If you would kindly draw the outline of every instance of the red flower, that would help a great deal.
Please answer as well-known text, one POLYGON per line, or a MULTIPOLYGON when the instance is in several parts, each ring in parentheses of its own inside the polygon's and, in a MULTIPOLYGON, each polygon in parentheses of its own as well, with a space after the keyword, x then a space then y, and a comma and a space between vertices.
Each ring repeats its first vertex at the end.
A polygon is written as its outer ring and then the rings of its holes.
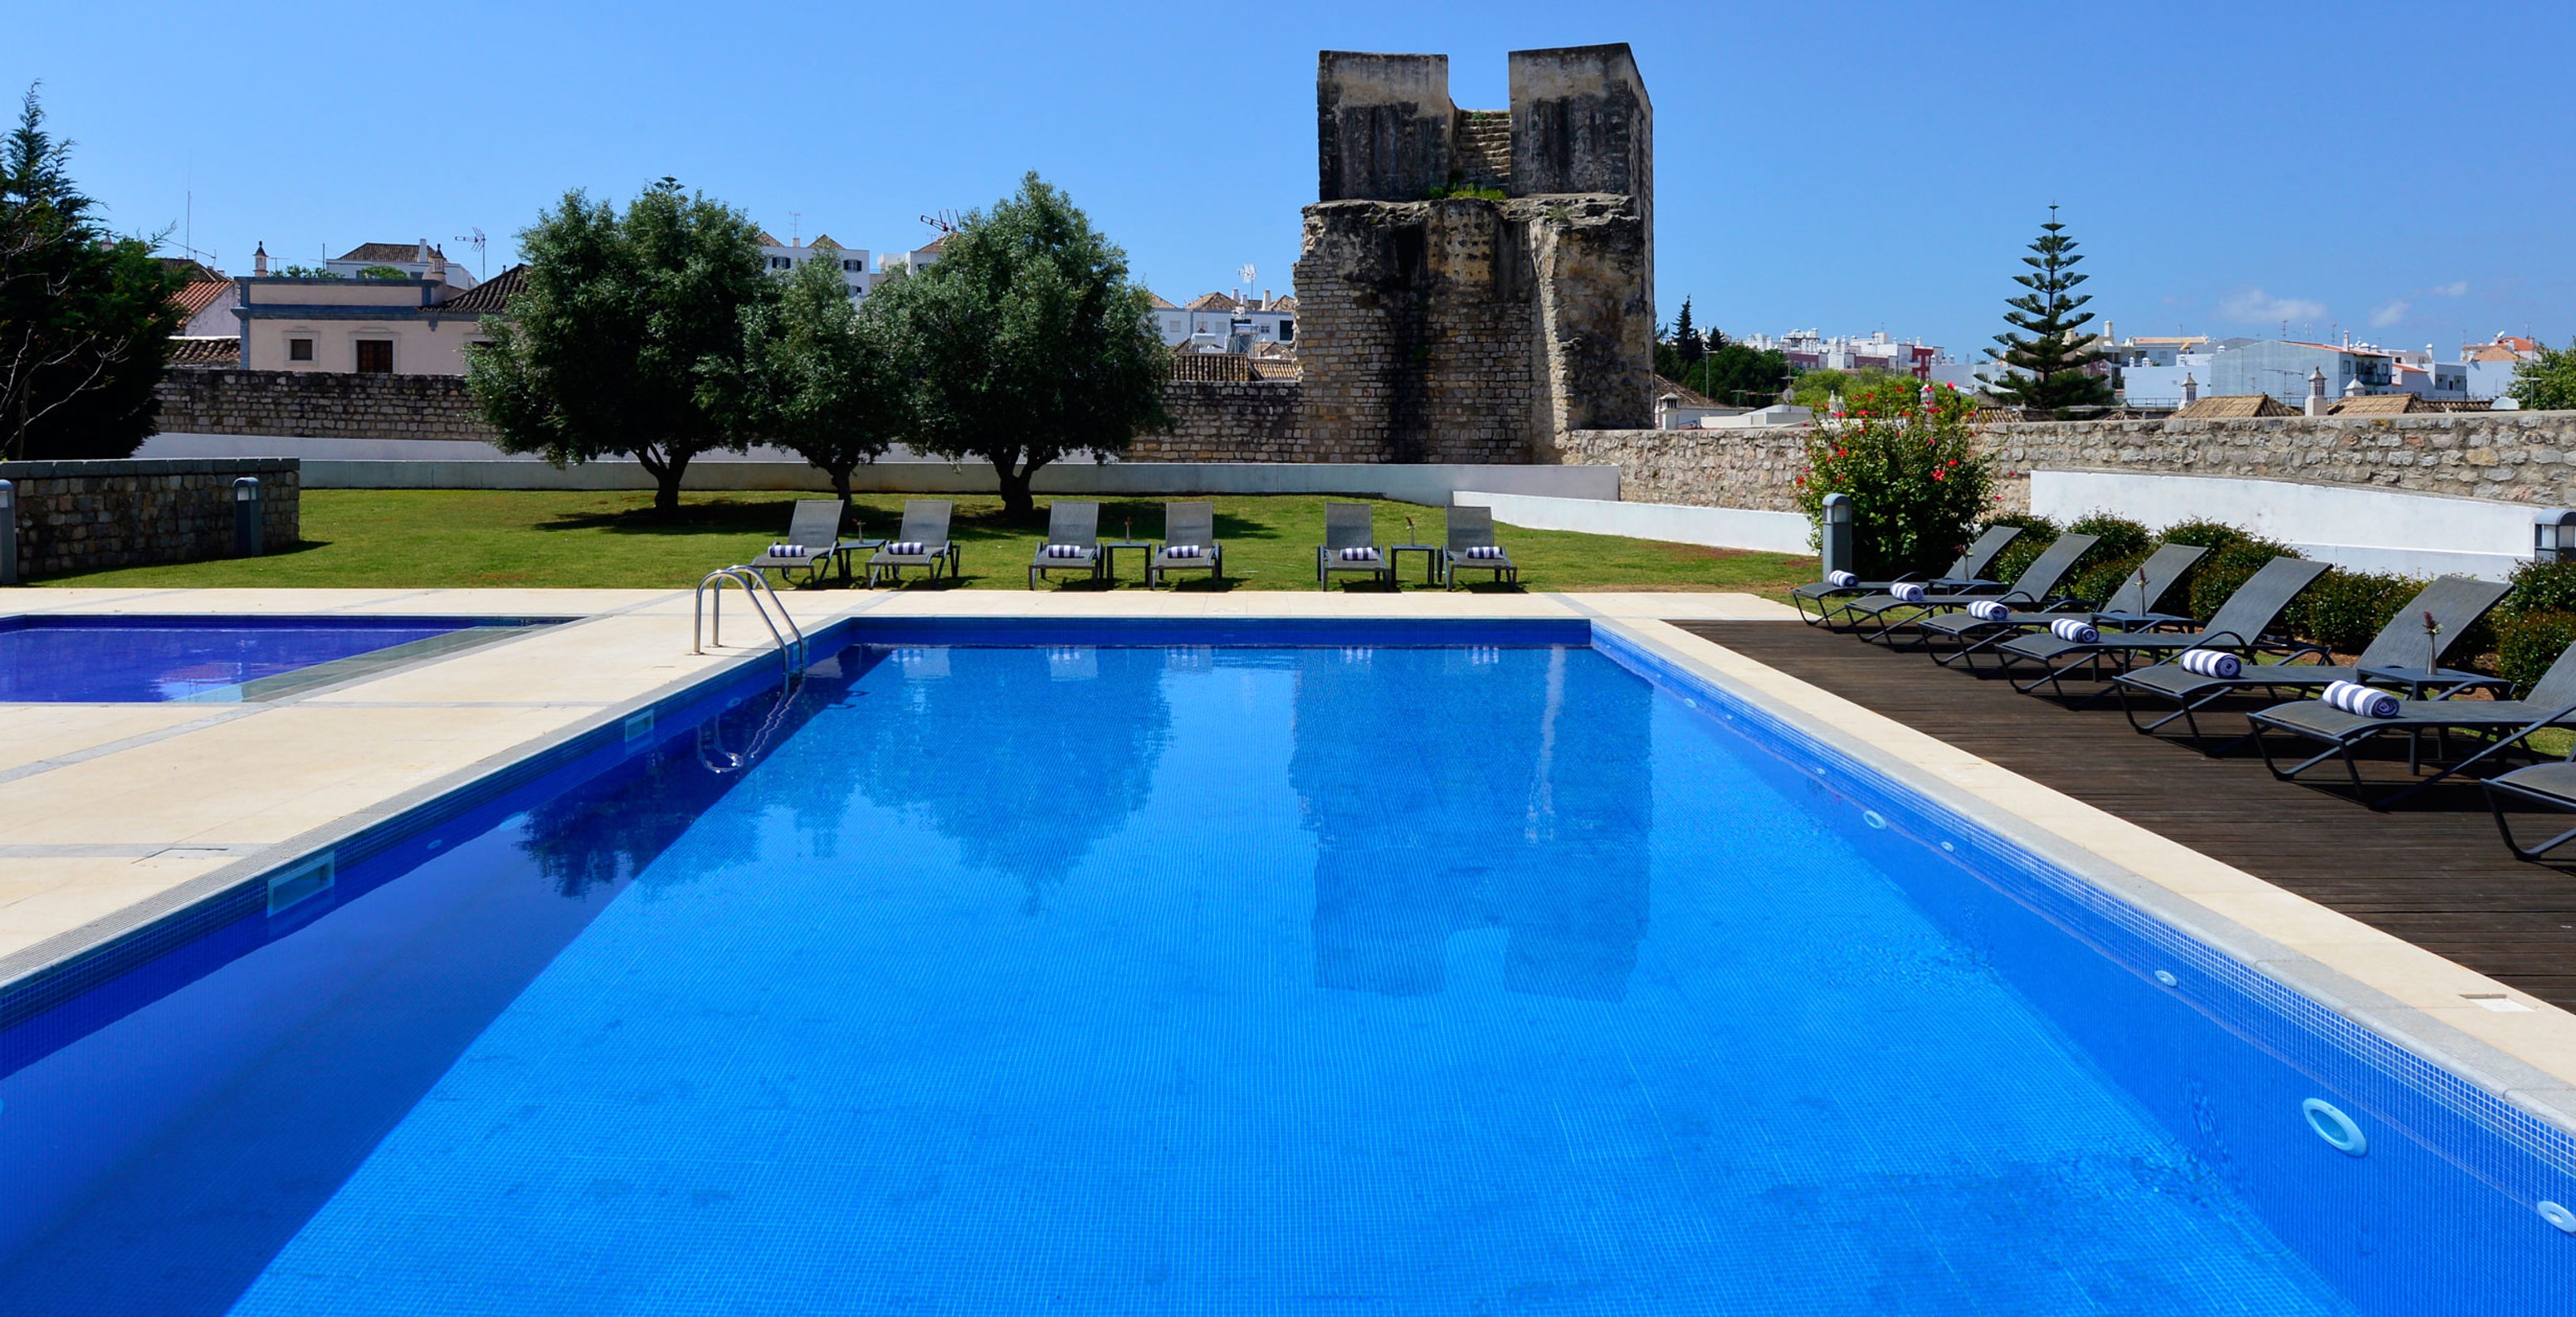
POLYGON ((1945 479, 1945 472, 1937 469, 1931 473, 1933 479, 1937 481, 1941 481, 1945 479))

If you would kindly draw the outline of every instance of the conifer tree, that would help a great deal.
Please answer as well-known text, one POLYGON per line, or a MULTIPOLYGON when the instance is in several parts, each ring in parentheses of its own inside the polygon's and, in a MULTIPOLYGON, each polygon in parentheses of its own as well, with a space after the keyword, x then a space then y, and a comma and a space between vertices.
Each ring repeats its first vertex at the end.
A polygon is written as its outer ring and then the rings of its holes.
POLYGON ((2085 368, 2103 357, 2083 345, 2082 328, 2095 317, 2080 310, 2091 298, 2072 291, 2089 277, 2073 270, 2082 259, 2051 205, 2049 220, 2023 260, 2032 270, 2013 279, 2029 291, 2008 301, 2007 322, 2020 332, 1994 336, 2001 350, 1987 349, 1988 358, 2007 367, 1990 389, 2000 400, 2014 406, 2045 410, 2063 420, 2077 409, 2109 406, 2113 399, 2109 380, 2086 373, 2085 368))

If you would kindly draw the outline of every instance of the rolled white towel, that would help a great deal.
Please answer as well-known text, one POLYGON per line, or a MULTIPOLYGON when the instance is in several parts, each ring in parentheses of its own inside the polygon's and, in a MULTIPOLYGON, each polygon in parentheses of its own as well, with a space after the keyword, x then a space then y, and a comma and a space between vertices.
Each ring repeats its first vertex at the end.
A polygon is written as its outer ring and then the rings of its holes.
POLYGON ((2402 706, 2399 698, 2390 692, 2346 681, 2335 681, 2326 687, 2319 698, 2333 707, 2361 716, 2380 719, 2395 718, 2402 706))
POLYGON ((1163 551, 1163 556, 1176 559, 1193 559, 1206 556, 1204 546, 1192 544, 1182 544, 1180 545, 1167 545, 1163 551))
POLYGON ((2011 609, 2002 602, 1990 600, 1980 600, 1969 603, 1967 609, 1970 615, 1980 620, 1990 622, 2002 622, 2008 619, 2011 609))
POLYGON ((2084 620, 2073 618, 2061 618, 2051 624, 2051 632, 2060 639, 2076 644, 2097 644, 2100 637, 2098 629, 2084 620))
POLYGON ((1373 561, 1378 559, 1378 552, 1372 547, 1349 547, 1339 551, 1340 558, 1347 561, 1373 561))
POLYGON ((1049 543, 1044 550, 1044 556, 1051 558, 1068 559, 1079 559, 1087 556, 1088 552, 1085 547, 1077 544, 1061 544, 1049 543))
POLYGON ((1466 549, 1462 556, 1468 559, 1500 559, 1504 557, 1504 551, 1498 546, 1472 546, 1466 549))
POLYGON ((916 541, 895 541, 884 546, 884 551, 890 555, 901 556, 921 556, 925 549, 924 543, 916 541))
POLYGON ((771 544, 766 551, 767 556, 775 558, 806 558, 813 552, 806 546, 780 542, 771 544))
POLYGON ((2242 662, 2238 655, 2221 651, 2201 649, 2190 649, 2183 652, 2176 661, 2178 666, 2191 673, 2226 680, 2236 679, 2242 674, 2242 662))
POLYGON ((1827 573, 1825 579, 1827 584, 1837 587, 1851 587, 1858 584, 1859 579, 1855 573, 1843 570, 1836 570, 1827 573))
POLYGON ((1903 603, 1919 603, 1927 597, 1926 587, 1918 583, 1901 583, 1891 587, 1890 593, 1893 598, 1903 603))

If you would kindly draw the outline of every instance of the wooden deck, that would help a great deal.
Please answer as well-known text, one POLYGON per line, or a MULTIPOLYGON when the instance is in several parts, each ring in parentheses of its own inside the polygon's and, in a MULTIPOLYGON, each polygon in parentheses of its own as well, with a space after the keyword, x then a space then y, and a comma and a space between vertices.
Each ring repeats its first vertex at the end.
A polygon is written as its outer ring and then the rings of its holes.
MULTIPOLYGON (((1847 636, 1791 622, 1678 623, 1696 634, 2557 1005, 2576 1010, 2576 843, 2564 850, 2567 868, 2519 862, 2502 846, 2477 788, 2430 790, 2393 812, 2375 813, 2343 794, 2275 781, 2251 751, 2215 760, 2182 743, 2133 732, 2114 699, 2081 709, 2014 692, 2007 683, 1942 669, 1918 653, 1894 653, 1847 636)), ((2576 819, 2535 815, 2517 818, 2517 834, 2527 841, 2576 819)), ((2406 771, 2401 758, 2365 765, 2370 778, 2395 784, 2406 771)), ((2202 717, 2203 726, 2234 735, 2246 725, 2233 713, 2202 717)), ((2331 786, 2340 770, 2325 764, 2315 774, 2331 786)))

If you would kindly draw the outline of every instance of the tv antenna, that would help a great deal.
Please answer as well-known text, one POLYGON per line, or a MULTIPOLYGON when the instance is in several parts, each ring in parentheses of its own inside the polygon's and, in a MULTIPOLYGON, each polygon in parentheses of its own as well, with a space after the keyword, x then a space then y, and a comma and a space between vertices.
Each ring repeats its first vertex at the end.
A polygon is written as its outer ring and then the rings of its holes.
POLYGON ((801 247, 801 211, 791 210, 791 248, 801 247))
POLYGON ((1238 274, 1242 284, 1248 292, 1254 283, 1256 275, 1256 269, 1253 264, 1247 263, 1239 267, 1238 274))
POLYGON ((459 235, 452 239, 471 248, 478 256, 478 281, 488 277, 488 240, 485 232, 477 226, 471 228, 470 233, 466 235, 459 235))
POLYGON ((956 233, 960 227, 958 213, 952 209, 938 211, 935 215, 927 214, 918 217, 920 222, 944 235, 956 233))

